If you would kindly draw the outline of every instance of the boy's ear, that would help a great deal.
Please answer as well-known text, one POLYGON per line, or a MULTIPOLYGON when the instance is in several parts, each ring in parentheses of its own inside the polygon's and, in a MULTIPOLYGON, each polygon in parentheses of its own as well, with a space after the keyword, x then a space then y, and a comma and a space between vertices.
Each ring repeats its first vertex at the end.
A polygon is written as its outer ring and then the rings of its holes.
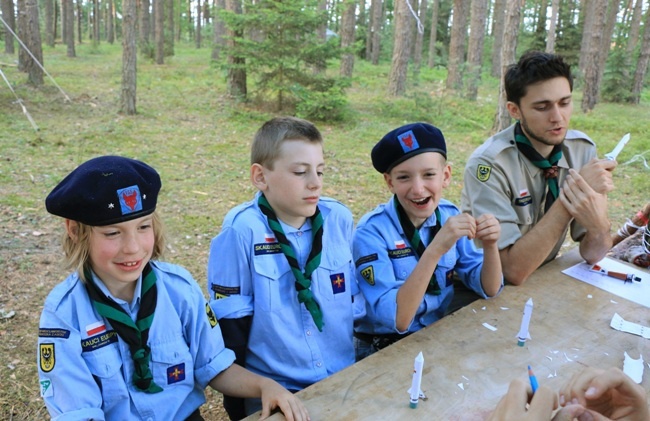
POLYGON ((79 224, 75 221, 69 219, 65 219, 65 225, 67 234, 72 240, 75 244, 78 240, 78 236, 79 224))
POLYGON ((451 181, 451 165, 446 163, 443 172, 443 188, 447 188, 450 185, 451 181))
POLYGON ((511 117, 516 120, 520 120, 521 115, 520 112, 519 106, 513 102, 509 101, 508 101, 506 105, 506 106, 511 117))
POLYGON ((385 179, 386 184, 391 192, 392 193, 394 193, 393 188, 393 183, 392 178, 389 173, 383 173, 384 181, 385 179))
POLYGON ((266 191, 267 185, 265 178, 264 167, 258 163, 254 163, 251 167, 250 172, 250 176, 252 184, 260 191, 266 191))

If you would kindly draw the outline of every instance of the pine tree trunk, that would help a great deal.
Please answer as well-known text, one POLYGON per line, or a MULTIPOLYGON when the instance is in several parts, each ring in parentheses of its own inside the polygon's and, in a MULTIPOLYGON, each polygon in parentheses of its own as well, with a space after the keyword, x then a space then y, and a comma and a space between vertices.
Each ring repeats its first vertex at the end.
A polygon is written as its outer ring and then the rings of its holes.
POLYGON ((584 77, 583 96, 581 106, 582 112, 587 112, 593 110, 599 98, 600 85, 602 74, 600 67, 601 57, 603 50, 604 35, 606 23, 606 16, 607 0, 590 0, 588 4, 589 10, 587 14, 587 20, 590 14, 592 21, 588 31, 583 32, 583 38, 589 36, 590 40, 588 44, 589 48, 586 52, 586 56, 583 60, 584 64, 584 77))
POLYGON ((201 43, 202 39, 201 35, 202 21, 202 15, 201 0, 197 0, 196 13, 196 36, 195 38, 196 48, 199 49, 201 48, 201 43))
POLYGON ((150 24, 151 19, 150 6, 151 8, 150 0, 138 0, 139 4, 138 10, 139 16, 139 23, 138 27, 139 31, 139 36, 138 43, 142 52, 147 52, 150 40, 151 27, 150 24))
POLYGON ((340 67, 340 76, 346 78, 352 77, 354 65, 354 54, 351 49, 354 44, 355 38, 356 1, 357 0, 344 0, 344 12, 342 17, 341 30, 341 47, 343 50, 340 67))
POLYGON ((506 15, 506 0, 494 0, 492 32, 493 37, 492 60, 492 66, 491 73, 493 77, 501 78, 502 69, 501 58, 504 32, 506 15))
POLYGON ((54 8, 53 0, 44 0, 44 4, 45 16, 44 20, 45 22, 45 32, 46 44, 50 47, 54 47, 55 45, 54 30, 53 26, 54 8))
POLYGON ((175 53, 174 49, 175 43, 175 25, 174 4, 175 0, 167 0, 166 3, 165 13, 166 19, 166 28, 164 29, 165 37, 165 45, 164 49, 167 56, 173 56, 175 53))
POLYGON ((100 27, 99 4, 99 0, 93 0, 93 46, 97 47, 100 42, 100 27))
POLYGON ((472 0, 471 5, 471 14, 470 35, 468 47, 468 56, 467 60, 468 64, 467 93, 467 98, 471 100, 476 100, 478 93, 478 86, 481 79, 481 71, 483 55, 483 47, 485 35, 488 0, 472 0))
POLYGON ((81 4, 83 0, 77 0, 76 6, 77 12, 77 20, 76 18, 77 26, 77 42, 82 45, 82 24, 81 26, 83 13, 82 8, 82 4, 81 4))
POLYGON ((433 68, 435 64, 436 50, 437 34, 438 18, 439 4, 439 0, 432 0, 431 26, 430 36, 429 40, 428 59, 428 67, 433 68))
POLYGON ((632 14, 629 33, 627 39, 628 39, 627 48, 627 52, 630 57, 633 54, 635 50, 639 40, 640 29, 640 25, 643 11, 642 10, 643 0, 636 0, 632 14))
POLYGON ((645 79, 647 73, 648 65, 650 61, 650 8, 646 12, 645 25, 644 23, 645 28, 641 46, 640 54, 637 63, 630 102, 638 105, 640 101, 641 92, 643 88, 645 79))
POLYGON ((66 5, 64 6, 65 18, 64 23, 65 31, 62 31, 66 38, 63 40, 66 45, 67 49, 66 53, 67 57, 76 57, 75 43, 74 20, 74 5, 73 0, 62 0, 62 4, 66 5))
MULTIPOLYGON (((17 0, 17 18, 16 33, 18 38, 22 40, 26 40, 28 36, 27 29, 26 0, 17 0)), ((28 53, 22 48, 18 48, 18 67, 19 71, 23 72, 27 72, 27 59, 31 60, 28 53)))
POLYGON ((122 28, 122 45, 123 49, 122 60, 122 76, 121 99, 121 112, 130 115, 136 114, 137 54, 136 40, 137 38, 137 27, 136 23, 137 19, 136 5, 135 0, 123 0, 122 15, 123 13, 122 28))
POLYGON ((465 62, 464 58, 465 52, 465 44, 467 32, 467 19, 469 8, 469 0, 454 0, 453 5, 453 20, 451 32, 451 36, 449 50, 448 72, 446 82, 446 88, 450 91, 458 91, 462 88, 463 78, 463 66, 465 62))
POLYGON ((499 103, 494 128, 495 132, 501 131, 511 124, 511 118, 507 108, 507 99, 505 90, 504 77, 508 66, 516 62, 515 56, 518 36, 521 18, 521 9, 522 5, 520 1, 512 1, 507 4, 501 52, 502 52, 500 61, 502 66, 501 70, 499 94, 499 103))
POLYGON ((223 37, 225 33, 225 26, 223 21, 219 15, 220 11, 225 9, 225 0, 215 0, 215 9, 213 23, 213 47, 211 57, 212 60, 217 61, 220 55, 220 52, 224 45, 224 41, 223 37))
POLYGON ((115 39, 114 28, 115 9, 114 0, 108 0, 107 22, 107 29, 106 38, 108 43, 113 44, 115 39))
POLYGON ((43 68, 42 70, 43 61, 42 44, 40 31, 38 3, 37 0, 26 0, 25 4, 26 10, 26 27, 27 37, 22 39, 26 46, 32 54, 26 58, 25 69, 28 73, 28 79, 29 83, 35 86, 39 86, 43 85, 43 68))
POLYGON ((154 8, 154 28, 155 50, 155 60, 156 64, 164 64, 164 0, 152 0, 154 8))
POLYGON ((382 19, 384 6, 382 0, 372 0, 372 9, 371 22, 372 42, 370 58, 373 65, 378 65, 379 61, 381 42, 382 19))
MULTIPOLYGON (((3 19, 12 31, 16 32, 16 25, 15 12, 13 0, 1 0, 0 5, 3 19)), ((11 55, 15 54, 15 48, 14 37, 10 32, 6 30, 5 33, 5 53, 11 55)))
POLYGON ((421 66, 423 50, 424 34, 424 23, 426 19, 427 9, 427 0, 420 0, 420 7, 418 11, 418 16, 421 22, 421 26, 416 24, 416 33, 414 46, 413 61, 413 74, 414 80, 418 81, 421 66))
POLYGON ((551 7, 552 9, 550 27, 548 33, 546 47, 545 51, 549 53, 554 53, 555 49, 556 30, 557 26, 559 11, 559 6, 560 0, 552 0, 551 7))
MULTIPOLYGON (((228 67, 227 82, 228 94, 232 97, 242 99, 246 97, 247 93, 247 77, 245 67, 245 59, 231 54, 228 57, 228 67)), ((235 31, 227 28, 227 33, 228 39, 227 44, 230 49, 234 49, 239 39, 243 38, 243 33, 239 30, 235 31)), ((242 14, 242 9, 241 0, 226 0, 226 9, 237 14, 242 14)))
POLYGON ((389 77, 388 94, 391 96, 400 96, 404 94, 406 90, 406 84, 409 54, 410 49, 409 45, 411 38, 411 31, 410 12, 406 2, 415 0, 404 0, 395 3, 394 18, 394 44, 393 48, 391 69, 389 77))

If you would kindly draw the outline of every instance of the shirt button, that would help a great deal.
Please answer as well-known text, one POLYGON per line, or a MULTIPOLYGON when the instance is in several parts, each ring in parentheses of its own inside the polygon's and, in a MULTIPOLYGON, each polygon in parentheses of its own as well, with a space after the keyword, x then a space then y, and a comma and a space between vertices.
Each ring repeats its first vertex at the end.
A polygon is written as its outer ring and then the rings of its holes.
POLYGON ((401 275, 403 278, 406 277, 407 273, 408 272, 404 271, 401 273, 401 275))
POLYGON ((307 330, 306 333, 308 336, 311 336, 311 331, 309 330, 307 330))
POLYGON ((322 365, 322 363, 321 362, 317 362, 316 365, 317 367, 321 367, 322 365))
POLYGON ((300 236, 298 237, 302 236, 303 232, 301 231, 297 231, 297 236, 300 236))

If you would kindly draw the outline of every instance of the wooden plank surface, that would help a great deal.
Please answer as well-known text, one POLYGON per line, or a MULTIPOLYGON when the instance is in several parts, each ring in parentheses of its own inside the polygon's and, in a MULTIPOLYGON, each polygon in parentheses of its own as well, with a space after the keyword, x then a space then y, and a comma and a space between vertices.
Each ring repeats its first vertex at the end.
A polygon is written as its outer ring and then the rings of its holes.
MULTIPOLYGON (((609 325, 615 311, 626 320, 646 326, 650 325, 650 309, 644 307, 562 274, 561 270, 582 261, 575 249, 535 272, 522 287, 507 286, 497 298, 490 300, 479 300, 455 313, 334 375, 305 389, 298 394, 308 408, 312 420, 432 420, 483 420, 490 413, 507 390, 510 381, 517 377, 527 380, 527 364, 532 366, 540 384, 557 390, 576 372, 587 366, 606 368, 613 366, 623 368, 624 351, 636 360, 641 354, 646 362, 650 362, 650 340, 612 329, 609 325), (411 384, 414 359, 421 350, 424 356, 422 388, 428 399, 419 403, 416 409, 409 408, 408 390, 411 384), (531 339, 522 347, 517 346, 517 337, 525 303, 531 296, 535 304, 530 325, 531 339), (496 331, 489 330, 483 326, 484 322, 496 327, 496 331)), ((650 370, 647 365, 642 384, 650 393, 650 370)), ((281 413, 276 413, 270 419, 285 420, 281 413)), ((260 418, 258 413, 246 418, 252 420, 260 418)))

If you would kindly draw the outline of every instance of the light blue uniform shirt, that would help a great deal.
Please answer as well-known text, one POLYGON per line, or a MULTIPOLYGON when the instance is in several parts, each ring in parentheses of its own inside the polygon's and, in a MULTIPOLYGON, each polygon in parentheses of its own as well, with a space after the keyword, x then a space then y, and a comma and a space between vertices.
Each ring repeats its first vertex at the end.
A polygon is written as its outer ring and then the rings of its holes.
MULTIPOLYGON (((208 313, 209 307, 198 285, 187 271, 175 265, 152 261, 151 265, 157 277, 157 302, 153 323, 150 328, 148 344, 151 348, 151 367, 154 382, 164 389, 161 393, 149 394, 137 390, 133 384, 134 365, 128 345, 117 335, 108 322, 95 312, 84 284, 75 272, 54 288, 47 298, 41 315, 38 343, 38 365, 41 393, 53 420, 183 420, 205 402, 204 389, 212 379, 234 362, 234 353, 224 346, 220 330, 214 318, 210 321, 208 313)), ((136 287, 136 295, 131 303, 110 296, 135 320, 140 303, 140 279, 136 287)), ((100 281, 98 285, 106 295, 107 290, 100 281)))
MULTIPOLYGON (((357 226, 353 242, 353 254, 355 261, 359 287, 366 300, 366 314, 358 323, 354 330, 362 333, 373 334, 389 334, 415 332, 443 317, 453 297, 454 292, 452 276, 454 271, 466 286, 483 298, 487 298, 481 284, 481 272, 483 261, 483 252, 475 247, 474 243, 464 236, 457 241, 456 246, 452 248, 440 258, 435 274, 441 290, 441 295, 425 294, 407 331, 401 332, 396 329, 397 292, 416 266, 419 258, 406 237, 400 224, 393 197, 386 203, 381 205, 362 217, 357 226)), ((431 241, 431 230, 437 223, 435 212, 424 222, 419 231, 423 244, 428 245, 431 241)), ((449 201, 441 199, 438 206, 443 226, 449 217, 459 214, 458 208, 449 201)))
MULTIPOLYGON (((235 207, 226 215, 220 234, 212 240, 208 265, 208 291, 217 319, 226 318, 234 319, 253 315, 246 357, 246 367, 252 371, 275 380, 288 389, 300 390, 354 363, 355 359, 353 344, 353 309, 352 296, 358 293, 352 260, 351 245, 353 230, 353 219, 350 211, 339 202, 328 198, 320 198, 319 205, 323 218, 323 230, 321 264, 311 275, 311 290, 322 311, 324 324, 323 331, 319 331, 304 304, 298 302, 295 279, 288 262, 257 204, 258 193, 253 200, 235 207)), ((311 224, 308 220, 299 230, 281 223, 286 236, 294 249, 302 271, 311 249, 312 239, 311 224)))

